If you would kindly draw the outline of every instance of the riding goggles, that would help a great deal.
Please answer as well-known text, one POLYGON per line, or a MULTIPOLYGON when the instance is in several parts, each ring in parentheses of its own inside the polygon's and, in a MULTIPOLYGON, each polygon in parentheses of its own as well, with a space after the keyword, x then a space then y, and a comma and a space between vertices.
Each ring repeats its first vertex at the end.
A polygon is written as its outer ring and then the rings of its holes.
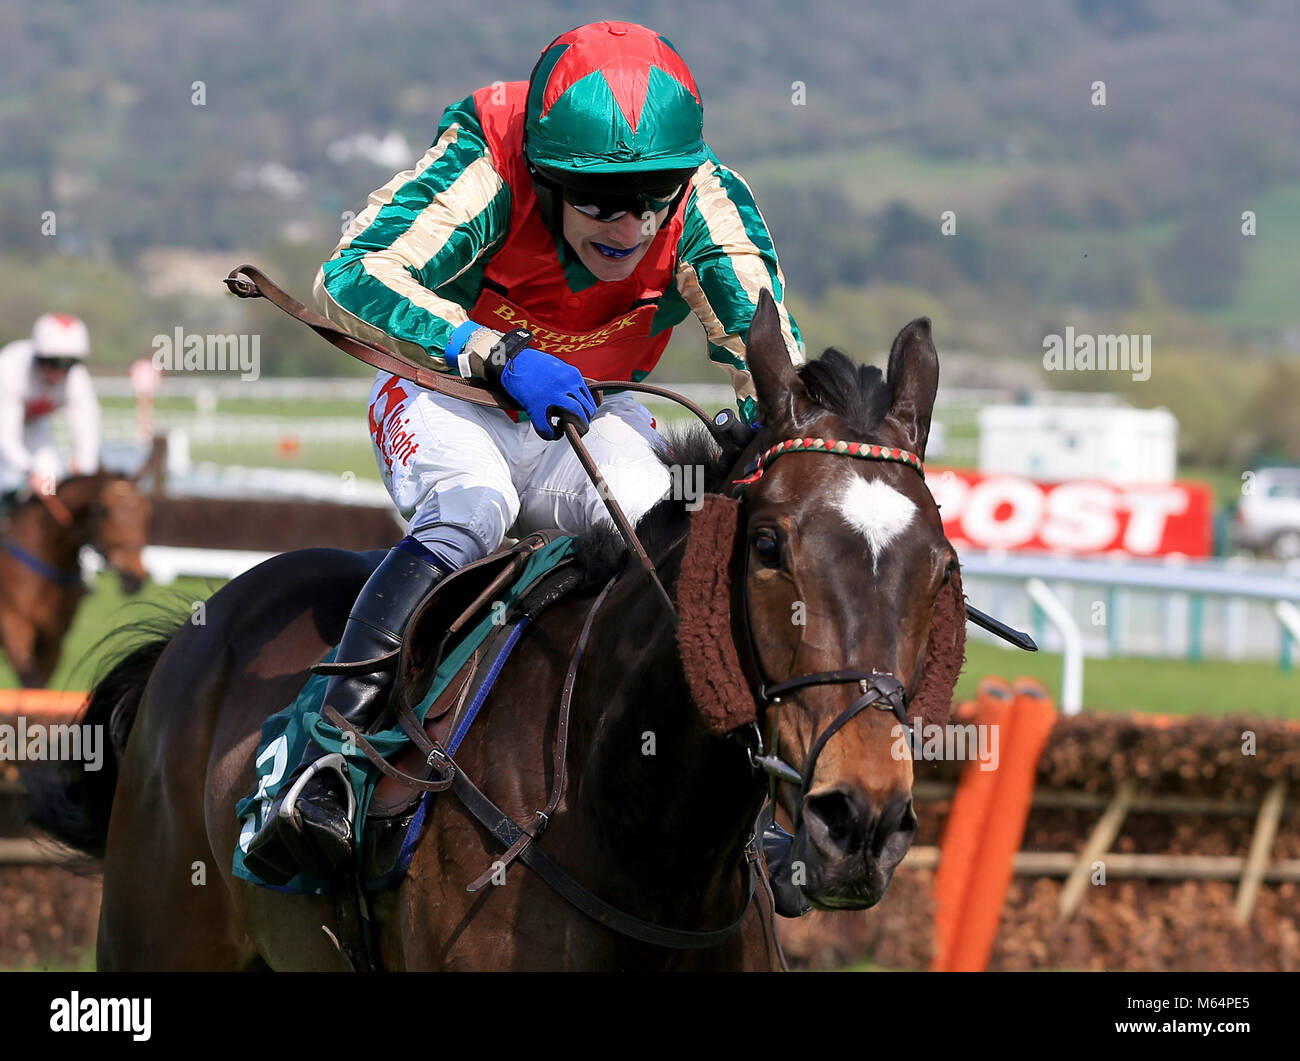
POLYGON ((45 356, 37 354, 33 359, 35 364, 40 367, 61 371, 68 371, 73 367, 81 362, 80 358, 68 356, 45 356))
POLYGON ((673 187, 632 192, 600 193, 565 187, 560 188, 564 200, 585 216, 600 222, 614 222, 629 212, 640 218, 648 213, 653 215, 669 208, 682 189, 682 184, 673 187))

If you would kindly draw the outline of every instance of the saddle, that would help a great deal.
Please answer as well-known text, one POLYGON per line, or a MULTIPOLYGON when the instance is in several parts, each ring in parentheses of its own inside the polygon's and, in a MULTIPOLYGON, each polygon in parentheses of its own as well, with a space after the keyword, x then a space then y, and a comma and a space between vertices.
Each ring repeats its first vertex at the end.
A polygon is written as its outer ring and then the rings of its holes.
MULTIPOLYGON (((374 669, 393 667, 387 706, 371 731, 400 726, 413 740, 387 762, 393 770, 380 776, 368 806, 360 853, 362 876, 369 891, 389 887, 401 879, 422 825, 431 792, 412 788, 398 774, 426 782, 437 773, 422 750, 430 741, 454 754, 487 697, 505 659, 519 637, 521 623, 529 622, 584 581, 570 554, 562 558, 507 604, 508 594, 533 557, 565 536, 558 530, 540 531, 454 572, 435 586, 411 615, 396 656, 373 661, 374 669), (465 638, 489 616, 494 627, 485 638, 470 645, 465 638), (437 696, 429 697, 436 677, 445 664, 456 668, 437 696), (426 739, 420 741, 414 730, 418 725, 426 739)), ((329 673, 328 663, 317 670, 329 673)))

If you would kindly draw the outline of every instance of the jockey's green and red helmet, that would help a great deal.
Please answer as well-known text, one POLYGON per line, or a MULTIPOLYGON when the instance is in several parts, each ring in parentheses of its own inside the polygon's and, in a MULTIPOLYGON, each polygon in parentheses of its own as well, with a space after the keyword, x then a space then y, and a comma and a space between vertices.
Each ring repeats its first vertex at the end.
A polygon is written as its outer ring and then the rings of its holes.
POLYGON ((589 193, 605 199, 641 195, 651 199, 678 188, 672 207, 684 196, 691 175, 709 156, 703 137, 703 109, 697 85, 683 58, 666 38, 643 26, 629 22, 603 21, 581 26, 559 36, 545 48, 530 77, 525 116, 524 153, 549 222, 558 222, 554 192, 589 193))

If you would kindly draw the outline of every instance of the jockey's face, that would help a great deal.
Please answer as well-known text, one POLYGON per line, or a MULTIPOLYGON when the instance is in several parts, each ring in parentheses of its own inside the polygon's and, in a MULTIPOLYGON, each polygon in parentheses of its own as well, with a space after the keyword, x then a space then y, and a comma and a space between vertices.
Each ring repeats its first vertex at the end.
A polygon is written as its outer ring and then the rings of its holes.
POLYGON ((49 387, 56 387, 66 379, 69 370, 61 365, 49 363, 38 359, 35 363, 37 374, 44 386, 49 387))
POLYGON ((629 212, 612 221, 600 221, 588 216, 579 208, 566 201, 563 205, 563 228, 565 238, 583 263, 599 281, 619 281, 629 276, 643 257, 669 212, 666 208, 652 215, 648 211, 642 216, 629 212), (620 257, 616 252, 629 250, 630 252, 620 257))

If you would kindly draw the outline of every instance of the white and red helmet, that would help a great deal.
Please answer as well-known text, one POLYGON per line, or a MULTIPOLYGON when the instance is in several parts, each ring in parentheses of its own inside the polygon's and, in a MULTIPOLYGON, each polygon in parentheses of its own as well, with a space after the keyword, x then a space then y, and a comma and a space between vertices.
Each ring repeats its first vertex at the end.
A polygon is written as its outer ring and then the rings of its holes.
POLYGON ((89 353, 89 340, 87 326, 77 317, 60 313, 47 313, 38 318, 33 328, 32 341, 35 358, 50 359, 84 361, 89 353))

